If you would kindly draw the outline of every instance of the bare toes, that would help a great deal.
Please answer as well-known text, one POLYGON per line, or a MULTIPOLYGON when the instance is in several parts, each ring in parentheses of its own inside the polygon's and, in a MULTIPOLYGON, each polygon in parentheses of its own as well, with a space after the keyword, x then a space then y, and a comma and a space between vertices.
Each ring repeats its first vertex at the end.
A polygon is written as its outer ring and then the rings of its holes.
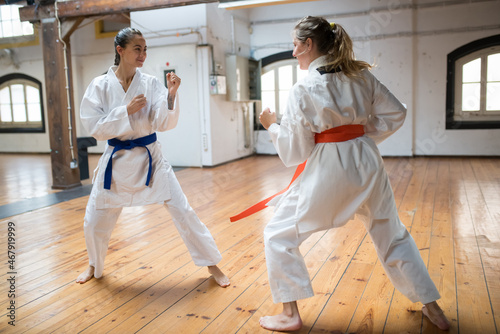
POLYGON ((94 268, 92 267, 88 267, 86 270, 77 277, 76 282, 82 284, 88 281, 94 277, 94 268))

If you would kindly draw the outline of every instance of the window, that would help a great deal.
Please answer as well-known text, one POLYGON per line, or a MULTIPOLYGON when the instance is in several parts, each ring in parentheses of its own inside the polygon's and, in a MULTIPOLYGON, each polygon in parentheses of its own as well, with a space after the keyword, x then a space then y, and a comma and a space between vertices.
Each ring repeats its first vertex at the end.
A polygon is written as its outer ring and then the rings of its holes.
POLYGON ((95 24, 95 30, 96 38, 110 38, 108 37, 114 38, 121 29, 125 28, 130 26, 130 17, 128 13, 124 14, 114 14, 105 16, 104 18, 96 21, 95 24))
POLYGON ((38 80, 22 74, 12 74, 0 78, 0 133, 13 132, 45 132, 44 117, 41 88, 41 84, 38 80))
POLYGON ((261 79, 261 102, 263 108, 269 108, 277 114, 278 122, 279 122, 285 110, 286 104, 288 100, 289 92, 293 85, 302 78, 307 75, 307 71, 303 70, 300 70, 297 59, 291 58, 291 52, 286 53, 290 55, 290 59, 283 59, 266 64, 264 58, 261 79))
POLYGON ((7 48, 34 45, 38 44, 38 34, 32 23, 27 22, 20 22, 19 9, 23 5, 2 5, 0 8, 0 48, 7 48))
POLYGON ((448 56, 447 116, 446 129, 473 129, 500 128, 500 34, 471 43, 456 50, 448 56))

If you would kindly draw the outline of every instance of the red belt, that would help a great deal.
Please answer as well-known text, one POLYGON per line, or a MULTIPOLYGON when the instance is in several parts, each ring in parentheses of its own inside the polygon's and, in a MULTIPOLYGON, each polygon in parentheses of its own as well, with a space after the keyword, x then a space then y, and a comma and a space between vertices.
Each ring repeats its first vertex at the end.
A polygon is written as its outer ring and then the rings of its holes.
MULTIPOLYGON (((350 125, 345 125, 337 127, 315 134, 315 143, 341 142, 350 140, 364 135, 364 130, 363 125, 355 124, 350 125)), ((249 216, 267 207, 267 203, 275 197, 287 191, 291 185, 298 177, 301 174, 305 167, 307 160, 298 166, 293 176, 291 181, 287 187, 279 192, 265 199, 234 216, 230 217, 230 221, 234 222, 249 216)))

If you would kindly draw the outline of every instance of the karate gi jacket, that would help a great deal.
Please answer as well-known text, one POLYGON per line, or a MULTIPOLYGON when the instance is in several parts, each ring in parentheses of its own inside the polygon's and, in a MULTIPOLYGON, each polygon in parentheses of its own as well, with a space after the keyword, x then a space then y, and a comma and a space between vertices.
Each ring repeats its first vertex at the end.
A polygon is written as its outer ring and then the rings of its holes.
POLYGON ((288 191, 270 201, 269 206, 276 206, 275 211, 286 201, 299 199, 297 203, 287 203, 287 207, 296 207, 295 212, 289 212, 295 217, 298 234, 307 233, 344 225, 357 214, 362 218, 374 218, 383 219, 394 212, 393 194, 376 144, 381 142, 403 125, 407 110, 390 91, 368 70, 363 70, 361 74, 363 79, 351 80, 340 72, 321 74, 317 69, 324 64, 326 57, 322 56, 312 62, 309 67, 307 76, 293 86, 290 92, 286 108, 279 125, 274 123, 267 129, 280 158, 287 167, 297 165, 307 160, 304 171, 288 191), (336 143, 315 143, 315 134, 329 129, 348 124, 362 124, 366 135, 349 141, 336 143), (289 195, 298 192, 298 197, 289 195))
MULTIPOLYGON (((112 66, 105 75, 99 76, 92 81, 85 92, 81 105, 80 112, 82 124, 91 135, 98 140, 108 140, 114 138, 124 141, 135 139, 149 135, 155 132, 166 131, 173 128, 177 125, 179 113, 179 103, 177 95, 173 111, 168 109, 168 92, 166 88, 156 77, 142 73, 138 68, 126 93, 115 75, 116 66, 112 66), (143 109, 132 115, 127 114, 127 105, 136 95, 144 94, 147 100, 147 104, 143 109)), ((110 190, 104 189, 104 173, 112 152, 113 148, 106 143, 105 150, 98 163, 97 169, 94 173, 93 190, 96 196, 96 205, 97 209, 137 206, 155 203, 163 203, 171 198, 168 179, 173 170, 162 154, 159 140, 147 145, 152 157, 152 174, 149 187, 145 185, 149 166, 149 156, 145 147, 138 147, 128 150, 120 150, 114 153, 112 163, 112 177, 110 190)))

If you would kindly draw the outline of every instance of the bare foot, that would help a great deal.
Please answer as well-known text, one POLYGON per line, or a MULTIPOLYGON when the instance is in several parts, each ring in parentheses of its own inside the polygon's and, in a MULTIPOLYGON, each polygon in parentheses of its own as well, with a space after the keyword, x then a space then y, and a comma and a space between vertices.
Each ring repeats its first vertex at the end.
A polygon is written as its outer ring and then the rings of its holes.
POLYGON ((82 284, 88 281, 94 277, 94 268, 93 266, 89 266, 84 272, 80 274, 76 280, 76 283, 78 283, 82 284))
POLYGON ((209 272, 214 278, 218 285, 224 288, 230 285, 230 281, 228 277, 216 266, 208 266, 208 270, 209 272))
POLYGON ((260 325, 265 329, 273 331, 294 331, 299 330, 302 326, 302 321, 298 310, 296 301, 288 303, 283 303, 283 313, 273 316, 265 316, 260 319, 260 325))
POLYGON ((422 313, 435 325, 440 329, 443 330, 449 330, 450 326, 450 323, 439 306, 436 301, 426 304, 422 307, 422 313))

